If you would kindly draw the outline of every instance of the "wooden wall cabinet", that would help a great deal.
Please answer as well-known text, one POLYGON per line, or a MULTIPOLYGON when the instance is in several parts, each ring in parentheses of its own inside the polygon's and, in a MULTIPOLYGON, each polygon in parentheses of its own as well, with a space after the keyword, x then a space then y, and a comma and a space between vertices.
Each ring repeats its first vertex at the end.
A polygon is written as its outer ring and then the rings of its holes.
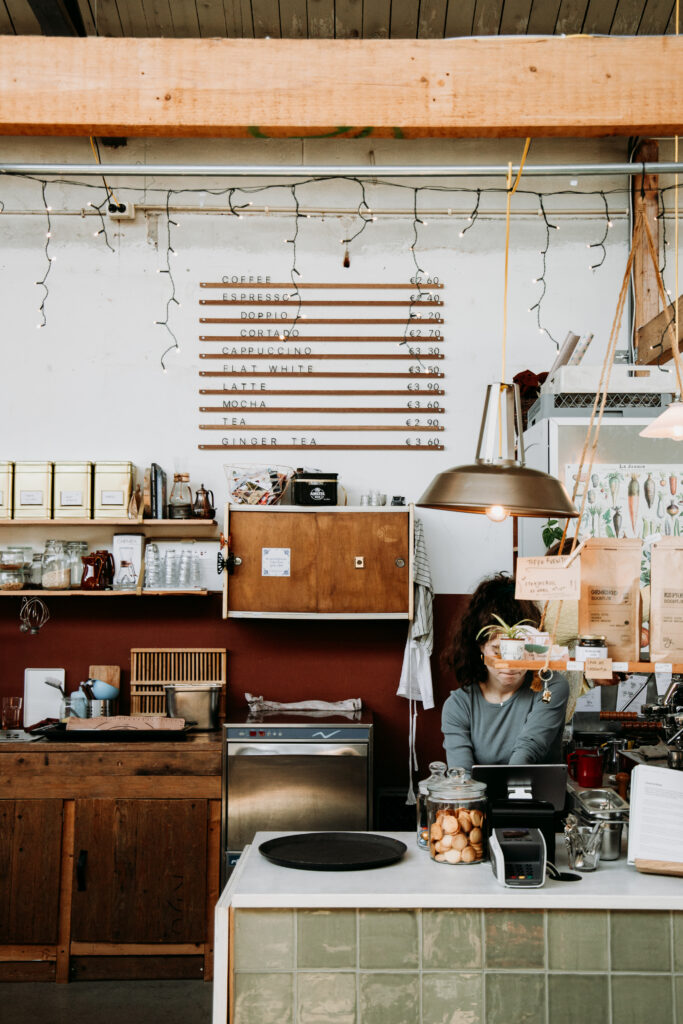
POLYGON ((220 741, 212 735, 180 743, 92 744, 5 744, 0 751, 0 778, 6 798, 0 802, 0 980, 44 980, 148 978, 211 978, 213 962, 213 909, 219 893, 220 834, 220 741))
POLYGON ((411 619, 413 614, 413 507, 358 507, 330 506, 323 508, 292 506, 259 507, 244 505, 226 506, 224 537, 230 540, 223 550, 228 570, 224 575, 223 617, 372 619, 411 619))

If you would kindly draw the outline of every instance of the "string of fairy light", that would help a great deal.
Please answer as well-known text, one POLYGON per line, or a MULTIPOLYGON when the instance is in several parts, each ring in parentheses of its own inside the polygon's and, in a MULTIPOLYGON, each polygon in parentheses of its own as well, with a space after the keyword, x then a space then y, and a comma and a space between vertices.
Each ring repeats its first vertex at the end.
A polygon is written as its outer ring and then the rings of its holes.
MULTIPOLYGON (((350 268, 353 245, 378 217, 368 197, 368 186, 405 190, 412 192, 412 213, 408 213, 411 233, 405 241, 412 268, 410 279, 415 286, 401 344, 409 345, 414 303, 431 294, 422 288, 430 279, 419 254, 429 247, 423 231, 429 225, 419 205, 424 193, 472 199, 472 207, 458 233, 459 240, 473 229, 482 216, 489 217, 500 211, 482 209, 484 196, 500 197, 505 195, 506 188, 493 186, 479 187, 436 185, 416 186, 397 181, 341 175, 335 177, 311 177, 292 184, 276 183, 261 185, 212 188, 146 189, 147 196, 159 193, 163 196, 165 243, 159 246, 164 263, 157 271, 167 277, 168 289, 163 312, 152 324, 164 330, 170 342, 161 353, 160 366, 165 372, 168 357, 181 348, 173 323, 173 309, 180 306, 173 269, 173 258, 176 254, 173 231, 180 226, 173 214, 173 205, 183 197, 193 195, 225 200, 225 206, 213 204, 204 211, 242 219, 244 211, 253 206, 253 198, 280 189, 289 194, 294 228, 284 242, 291 247, 290 279, 297 308, 289 324, 289 336, 305 315, 301 311, 302 296, 299 287, 301 271, 297 262, 301 220, 313 216, 301 210, 301 190, 310 185, 352 183, 360 189, 356 214, 359 223, 340 239, 343 250, 342 267, 350 268)), ((603 222, 602 236, 586 243, 594 261, 588 266, 594 272, 604 266, 607 258, 607 238, 613 223, 608 198, 628 194, 627 188, 581 190, 574 188, 543 192, 518 188, 516 195, 536 204, 536 211, 543 224, 544 240, 539 252, 540 272, 532 281, 539 286, 538 298, 528 309, 535 314, 536 329, 557 347, 558 343, 545 321, 542 310, 547 295, 552 233, 560 229, 547 210, 546 202, 566 196, 586 198, 598 196, 604 211, 590 218, 603 222)), ((51 248, 53 236, 53 210, 48 201, 48 186, 55 185, 105 192, 103 200, 89 202, 88 206, 99 221, 99 228, 93 233, 113 255, 116 251, 108 236, 106 215, 114 207, 120 214, 125 207, 103 179, 103 185, 71 179, 46 179, 19 172, 6 175, 32 181, 39 185, 46 226, 44 253, 46 263, 43 275, 35 284, 42 289, 38 327, 47 327, 47 309, 50 292, 48 281, 56 257, 51 248)), ((671 185, 656 189, 661 233, 661 272, 666 269, 668 240, 666 230, 666 193, 675 187, 671 185)), ((132 186, 117 186, 117 193, 140 191, 132 186)), ((449 207, 446 214, 457 222, 461 219, 449 207)), ((432 215, 442 216, 442 211, 430 211, 432 215)), ((662 350, 667 328, 662 331, 662 350)), ((269 206, 264 206, 265 215, 269 216, 269 206)), ((0 201, 0 214, 6 209, 0 201)), ((534 213, 526 207, 521 213, 534 213)))

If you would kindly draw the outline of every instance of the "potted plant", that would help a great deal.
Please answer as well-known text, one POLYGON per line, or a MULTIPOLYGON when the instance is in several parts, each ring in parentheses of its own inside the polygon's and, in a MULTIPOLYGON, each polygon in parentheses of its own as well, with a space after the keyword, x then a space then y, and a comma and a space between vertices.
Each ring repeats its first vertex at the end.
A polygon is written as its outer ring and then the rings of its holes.
POLYGON ((482 628, 477 635, 477 640, 483 637, 485 642, 495 638, 499 639, 501 659, 510 661, 523 660, 527 635, 526 625, 533 625, 529 620, 524 619, 512 625, 508 625, 498 616, 494 614, 493 618, 497 621, 482 628))

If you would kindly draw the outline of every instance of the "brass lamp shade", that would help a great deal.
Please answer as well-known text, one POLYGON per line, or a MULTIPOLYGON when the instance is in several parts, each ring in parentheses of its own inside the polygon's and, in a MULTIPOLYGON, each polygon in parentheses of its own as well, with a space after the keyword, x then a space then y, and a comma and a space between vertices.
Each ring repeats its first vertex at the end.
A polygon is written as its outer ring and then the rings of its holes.
POLYGON ((437 475, 417 502, 418 506, 471 513, 485 513, 493 506, 502 506, 510 515, 520 517, 537 517, 554 516, 560 518, 574 518, 578 515, 565 488, 560 481, 546 473, 515 463, 504 465, 477 463, 452 468, 437 475))
POLYGON ((578 514, 563 484, 551 474, 525 467, 523 439, 521 432, 521 408, 518 385, 503 383, 488 385, 475 463, 452 468, 436 476, 418 502, 418 506, 471 513, 485 513, 495 521, 501 521, 509 515, 516 517, 541 517, 576 518, 578 514))

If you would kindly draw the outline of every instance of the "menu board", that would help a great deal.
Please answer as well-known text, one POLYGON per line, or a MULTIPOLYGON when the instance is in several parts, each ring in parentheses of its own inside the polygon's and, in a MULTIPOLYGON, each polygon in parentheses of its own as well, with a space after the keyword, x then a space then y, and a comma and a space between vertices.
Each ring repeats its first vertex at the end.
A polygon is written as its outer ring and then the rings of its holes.
POLYGON ((294 285, 257 274, 224 276, 221 281, 200 282, 200 411, 201 450, 275 449, 443 451, 444 345, 443 284, 436 278, 398 282, 307 282, 294 285))

